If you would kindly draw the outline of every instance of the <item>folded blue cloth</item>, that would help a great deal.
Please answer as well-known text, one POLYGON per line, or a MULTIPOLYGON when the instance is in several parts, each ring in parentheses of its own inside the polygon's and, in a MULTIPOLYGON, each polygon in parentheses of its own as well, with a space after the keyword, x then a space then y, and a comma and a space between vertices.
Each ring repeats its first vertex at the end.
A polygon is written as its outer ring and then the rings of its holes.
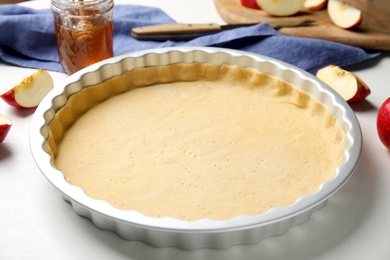
MULTIPOLYGON (((345 66, 361 62, 379 55, 380 51, 369 51, 359 48, 328 41, 288 36, 284 36, 265 23, 221 32, 216 34, 204 36, 188 41, 172 41, 160 42, 135 40, 131 35, 131 28, 153 24, 168 23, 176 22, 158 8, 129 5, 119 5, 114 7, 114 56, 145 49, 178 46, 208 46, 228 48, 246 51, 271 57, 287 62, 311 73, 315 73, 318 69, 330 64, 345 66)), ((55 39, 54 24, 51 9, 37 10, 17 5, 0 5, 0 58, 7 63, 19 66, 33 68, 40 68, 53 71, 63 72, 58 57, 55 39)))

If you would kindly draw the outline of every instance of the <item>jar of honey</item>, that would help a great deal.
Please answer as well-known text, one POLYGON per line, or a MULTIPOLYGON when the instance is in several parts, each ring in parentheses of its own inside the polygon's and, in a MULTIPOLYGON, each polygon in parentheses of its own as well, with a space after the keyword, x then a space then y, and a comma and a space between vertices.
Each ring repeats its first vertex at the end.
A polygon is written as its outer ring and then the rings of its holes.
POLYGON ((66 73, 71 74, 83 68, 95 63, 113 56, 113 10, 114 4, 113 0, 51 0, 51 6, 53 11, 56 36, 59 58, 61 64, 66 73))

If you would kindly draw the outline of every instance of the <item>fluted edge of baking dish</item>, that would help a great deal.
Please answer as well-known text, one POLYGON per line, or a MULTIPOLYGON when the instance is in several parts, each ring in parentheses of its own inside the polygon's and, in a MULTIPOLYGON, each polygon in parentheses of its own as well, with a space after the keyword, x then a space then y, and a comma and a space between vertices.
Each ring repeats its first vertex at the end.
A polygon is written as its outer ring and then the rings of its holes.
POLYGON ((90 218, 95 225, 100 228, 113 231, 125 239, 142 241, 156 247, 163 247, 172 246, 187 250, 206 248, 222 249, 241 244, 254 244, 267 237, 284 234, 291 226, 307 221, 313 212, 323 206, 329 197, 342 187, 355 170, 361 153, 362 141, 360 126, 354 113, 347 103, 332 89, 314 76, 302 70, 284 62, 267 57, 246 52, 220 48, 194 47, 176 47, 147 50, 131 53, 106 60, 88 67, 72 75, 52 90, 41 103, 34 114, 30 131, 30 145, 32 154, 37 165, 43 174, 61 193, 64 199, 70 202, 75 212, 80 215, 90 218), (345 146, 345 153, 341 164, 337 169, 333 178, 321 184, 317 192, 301 197, 293 204, 289 206, 274 208, 261 215, 253 216, 240 216, 227 220, 202 219, 195 221, 185 221, 169 217, 163 218, 154 218, 135 211, 128 211, 117 209, 107 202, 91 198, 80 188, 69 184, 62 173, 53 167, 51 157, 46 149, 45 143, 48 137, 48 124, 52 119, 57 111, 67 102, 68 97, 86 87, 98 83, 115 76, 121 75, 124 71, 138 68, 179 63, 192 63, 194 62, 235 65, 252 68, 280 78, 293 84, 304 91, 309 93, 326 106, 337 119, 342 128, 346 131, 345 146))

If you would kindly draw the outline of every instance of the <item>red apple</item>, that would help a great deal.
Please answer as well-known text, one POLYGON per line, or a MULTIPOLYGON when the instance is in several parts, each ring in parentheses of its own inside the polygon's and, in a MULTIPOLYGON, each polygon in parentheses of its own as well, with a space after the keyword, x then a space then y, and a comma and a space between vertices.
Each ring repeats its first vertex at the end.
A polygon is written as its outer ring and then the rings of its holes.
POLYGON ((257 5, 261 6, 262 10, 266 12, 271 15, 278 16, 289 16, 293 15, 297 13, 303 8, 305 0, 257 0, 257 5))
POLYGON ((361 10, 358 9, 345 3, 340 0, 329 0, 328 3, 327 8, 329 16, 333 23, 340 28, 349 29, 357 27, 361 24, 363 18, 361 10))
POLYGON ((309 10, 312 11, 316 11, 324 9, 326 7, 328 0, 306 0, 304 4, 304 8, 309 10))
POLYGON ((3 115, 0 114, 0 143, 2 143, 6 137, 12 125, 12 120, 11 120, 3 115))
POLYGON ((240 0, 241 2, 241 4, 242 6, 250 8, 255 9, 261 10, 261 7, 257 4, 257 0, 240 0))
POLYGON ((337 92, 349 103, 357 102, 362 100, 366 98, 371 92, 370 88, 355 74, 349 71, 343 70, 339 66, 333 65, 329 65, 317 71, 316 76, 321 80, 331 87, 337 92))
POLYGON ((42 100, 51 89, 52 91, 54 84, 51 75, 45 70, 40 69, 24 79, 20 83, 3 92, 0 96, 4 101, 13 106, 21 108, 32 108, 37 107, 42 100))
POLYGON ((377 118, 377 129, 378 135, 381 141, 388 150, 390 150, 390 98, 389 98, 384 101, 384 102, 380 107, 378 111, 377 118))

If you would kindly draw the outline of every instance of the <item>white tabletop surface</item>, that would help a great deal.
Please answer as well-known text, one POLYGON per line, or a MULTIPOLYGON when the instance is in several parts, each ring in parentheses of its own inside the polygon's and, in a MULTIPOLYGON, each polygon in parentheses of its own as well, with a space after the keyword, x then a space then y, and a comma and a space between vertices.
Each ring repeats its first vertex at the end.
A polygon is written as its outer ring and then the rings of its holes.
MULTIPOLYGON (((42 175, 33 160, 29 147, 29 129, 32 117, 33 110, 17 110, 0 101, 0 112, 13 120, 14 124, 7 138, 0 146, 0 259, 216 259, 354 259, 390 260, 390 155, 378 138, 376 127, 376 116, 378 108, 386 98, 390 96, 390 53, 386 52, 380 58, 349 68, 361 77, 372 89, 372 93, 365 102, 353 106, 362 128, 364 143, 360 162, 354 174, 344 187, 331 197, 326 206, 313 214, 308 222, 294 227, 281 236, 268 238, 255 245, 249 246, 236 246, 226 250, 211 250, 183 251, 173 248, 154 248, 140 242, 126 241, 111 232, 99 230, 88 219, 80 217, 73 211, 70 205, 62 200, 58 192, 42 175)), ((130 0, 117 2, 159 7, 179 22, 223 22, 216 10, 212 0, 130 0)), ((10 86, 36 70, 11 66, 0 62, 0 86, 10 86)), ((48 7, 49 0, 37 0, 24 4, 36 8, 48 7)), ((58 73, 51 73, 56 83, 68 76, 58 73)))

